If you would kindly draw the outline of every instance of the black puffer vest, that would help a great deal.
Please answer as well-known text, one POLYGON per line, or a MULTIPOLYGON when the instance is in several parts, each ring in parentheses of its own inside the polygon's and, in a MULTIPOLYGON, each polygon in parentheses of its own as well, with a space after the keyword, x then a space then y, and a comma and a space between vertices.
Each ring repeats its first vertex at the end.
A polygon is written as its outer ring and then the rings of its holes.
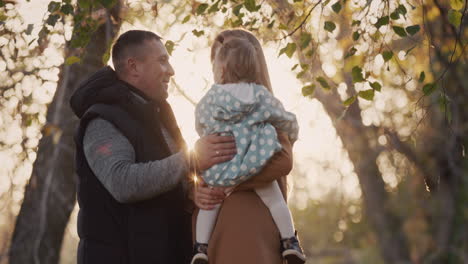
POLYGON ((79 177, 78 200, 80 207, 78 219, 78 232, 80 239, 78 254, 78 264, 110 263, 135 264, 181 264, 188 263, 190 258, 191 238, 190 214, 183 209, 186 202, 185 195, 181 184, 172 190, 149 200, 128 204, 122 204, 115 200, 99 181, 90 168, 86 160, 83 149, 83 141, 84 133, 89 122, 98 117, 107 120, 122 132, 134 147, 137 163, 163 159, 171 155, 160 129, 161 122, 167 127, 180 149, 184 143, 177 125, 171 108, 167 103, 153 104, 140 99, 135 94, 145 98, 139 91, 122 81, 118 80, 114 71, 107 66, 92 76, 72 95, 71 105, 80 122, 75 138, 76 148, 76 170, 79 177), (156 108, 160 110, 158 115, 156 108))

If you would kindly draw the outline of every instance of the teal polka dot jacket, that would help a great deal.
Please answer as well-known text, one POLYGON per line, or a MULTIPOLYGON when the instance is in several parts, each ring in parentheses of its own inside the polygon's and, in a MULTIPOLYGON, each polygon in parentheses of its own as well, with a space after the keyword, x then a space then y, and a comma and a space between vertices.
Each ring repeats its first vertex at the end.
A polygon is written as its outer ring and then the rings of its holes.
POLYGON ((286 111, 280 101, 276 98, 263 86, 251 83, 237 83, 233 84, 214 84, 196 106, 195 117, 196 130, 200 136, 216 133, 231 134, 236 138, 237 153, 231 161, 215 165, 202 173, 202 177, 209 186, 233 187, 245 181, 259 172, 273 155, 283 148, 278 140, 275 128, 288 134, 289 140, 293 143, 298 139, 298 123, 294 114, 286 111))

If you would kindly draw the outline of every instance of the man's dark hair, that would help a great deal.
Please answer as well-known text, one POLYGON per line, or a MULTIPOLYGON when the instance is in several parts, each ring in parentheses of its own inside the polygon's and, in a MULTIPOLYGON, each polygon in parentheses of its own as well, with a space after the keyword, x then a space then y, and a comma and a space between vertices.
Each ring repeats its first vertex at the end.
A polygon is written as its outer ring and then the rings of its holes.
POLYGON ((146 41, 154 39, 160 42, 161 37, 154 33, 150 31, 138 30, 131 30, 121 34, 114 44, 112 48, 112 59, 115 69, 118 74, 122 73, 124 69, 124 61, 130 56, 136 56, 141 50, 141 45, 145 43, 146 41))

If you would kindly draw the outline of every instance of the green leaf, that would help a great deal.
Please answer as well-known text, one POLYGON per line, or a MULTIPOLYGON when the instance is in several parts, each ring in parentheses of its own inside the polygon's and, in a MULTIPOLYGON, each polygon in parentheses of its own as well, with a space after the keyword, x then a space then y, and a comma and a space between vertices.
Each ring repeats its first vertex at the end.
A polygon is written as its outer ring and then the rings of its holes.
POLYGON ((60 15, 56 14, 52 15, 49 15, 48 19, 46 21, 47 24, 53 27, 53 25, 54 27, 56 23, 60 17, 60 15))
POLYGON ((419 83, 423 83, 425 79, 425 72, 424 71, 420 71, 422 72, 420 73, 418 81, 419 83))
POLYGON ((195 29, 191 31, 193 32, 192 33, 197 37, 201 37, 200 36, 204 35, 204 30, 201 30, 199 31, 195 29))
POLYGON ((382 87, 380 83, 378 82, 374 82, 370 83, 369 81, 371 87, 375 90, 380 92, 382 87))
POLYGON ((243 24, 243 20, 240 18, 235 21, 231 21, 231 26, 234 27, 238 27, 242 25, 243 24))
POLYGON ((461 10, 464 6, 464 1, 462 0, 450 0, 450 5, 452 9, 457 10, 461 10))
POLYGON ((30 35, 31 34, 34 27, 34 24, 28 24, 27 28, 25 32, 26 35, 30 35))
POLYGON ((342 8, 342 6, 339 0, 337 3, 336 1, 336 3, 332 5, 332 10, 336 13, 338 14, 341 10, 342 8))
POLYGON ((104 7, 106 8, 110 8, 114 6, 116 3, 116 1, 114 0, 99 0, 100 4, 104 7))
POLYGON ((68 57, 65 61, 66 66, 67 65, 71 65, 77 63, 78 63, 82 60, 78 57, 74 56, 72 56, 68 57))
POLYGON ((427 83, 429 84, 424 85, 422 90, 423 90, 424 95, 427 96, 431 94, 435 91, 437 87, 436 84, 432 83, 427 83))
POLYGON ((188 23, 187 22, 189 21, 191 17, 192 16, 188 15, 183 19, 182 24, 188 23))
POLYGON ((284 52, 290 59, 296 50, 296 48, 297 48, 295 43, 288 43, 286 47, 282 48, 280 51, 279 56, 283 54, 284 52))
POLYGON ((410 26, 406 27, 406 32, 407 32, 412 36, 419 32, 420 30, 420 26, 418 25, 412 25, 414 26, 410 26))
POLYGON ((0 22, 3 22, 7 20, 8 18, 5 14, 1 13, 0 14, 0 22))
POLYGON ((310 65, 308 64, 300 64, 301 68, 305 71, 307 71, 309 69, 310 65))
POLYGON ((316 78, 316 81, 319 82, 323 89, 328 90, 332 89, 331 88, 325 79, 326 78, 324 78, 320 76, 321 77, 316 78))
POLYGON ((396 10, 400 13, 400 14, 405 15, 407 14, 407 10, 404 5, 400 4, 397 8, 396 10))
POLYGON ((209 5, 205 3, 201 4, 197 7, 196 13, 199 15, 203 14, 205 12, 209 5))
POLYGON ((48 7, 48 11, 51 13, 52 13, 59 10, 61 5, 59 2, 53 1, 49 3, 48 7))
POLYGON ((382 54, 385 62, 388 62, 391 58, 392 60, 393 54, 393 52, 391 51, 384 51, 382 54))
POLYGON ((360 38, 360 33, 358 33, 357 31, 353 33, 353 40, 356 41, 360 38))
POLYGON ((286 30, 289 28, 287 26, 282 23, 281 22, 278 28, 281 30, 286 30))
POLYGON ((244 0, 244 5, 248 11, 252 12, 256 11, 256 7, 255 0, 244 0))
POLYGON ((91 0, 78 0, 78 6, 83 9, 89 9, 92 5, 92 4, 91 0))
POLYGON ((352 77, 353 83, 365 81, 364 80, 362 73, 362 69, 358 66, 354 66, 352 69, 352 77))
POLYGON ((233 14, 237 16, 238 16, 240 15, 240 11, 243 6, 243 4, 240 4, 236 6, 233 8, 233 14))
POLYGON ((316 85, 314 84, 309 84, 311 85, 304 86, 302 89, 302 95, 305 97, 313 95, 313 94, 315 90, 316 85))
POLYGON ((389 16, 386 16, 379 18, 376 24, 375 23, 375 27, 380 28, 381 26, 388 25, 389 23, 389 16))
POLYGON ((300 37, 300 48, 301 50, 305 49, 308 46, 312 39, 311 34, 307 33, 302 33, 300 37))
POLYGON ((369 101, 373 100, 375 93, 373 89, 367 89, 369 90, 361 91, 358 93, 358 96, 366 100, 370 100, 369 101))
POLYGON ((353 96, 347 99, 343 102, 343 105, 347 107, 351 105, 351 104, 355 102, 356 98, 356 96, 353 96))
POLYGON ((67 3, 68 4, 63 5, 61 8, 61 12, 65 14, 66 15, 72 14, 74 9, 72 5, 67 3))
POLYGON ((216 3, 211 6, 208 10, 208 14, 214 13, 218 11, 219 11, 219 9, 218 5, 220 1, 221 0, 218 0, 216 3))
POLYGON ((345 56, 345 60, 346 59, 349 57, 353 56, 357 51, 358 50, 354 47, 352 47, 347 53, 345 56))
POLYGON ((172 53, 174 49, 175 45, 175 43, 173 41, 169 40, 167 40, 165 44, 166 49, 169 55, 172 56, 172 53))
POLYGON ((269 29, 273 28, 274 25, 276 21, 274 19, 272 22, 268 24, 267 28, 269 29))
POLYGON ((302 71, 300 72, 296 75, 297 80, 298 79, 300 79, 305 75, 306 71, 302 71))
POLYGON ((399 12, 396 10, 390 14, 390 18, 393 20, 398 20, 400 16, 399 12))
POLYGON ((404 28, 397 26, 392 26, 394 32, 401 37, 406 37, 407 35, 407 34, 404 28))
POLYGON ((307 50, 307 53, 305 55, 310 58, 311 57, 312 57, 315 51, 312 47, 308 52, 307 50))
POLYGON ((461 23, 462 14, 458 11, 454 10, 449 10, 448 15, 448 19, 451 24, 456 27, 459 27, 461 23))
POLYGON ((355 26, 355 25, 359 26, 361 23, 362 22, 358 20, 354 20, 353 19, 352 24, 351 26, 355 26))
POLYGON ((293 71, 297 68, 298 64, 295 64, 291 69, 291 71, 293 71))
POLYGON ((333 32, 334 31, 336 27, 335 23, 334 23, 330 21, 326 21, 324 25, 324 29, 330 32, 333 32))

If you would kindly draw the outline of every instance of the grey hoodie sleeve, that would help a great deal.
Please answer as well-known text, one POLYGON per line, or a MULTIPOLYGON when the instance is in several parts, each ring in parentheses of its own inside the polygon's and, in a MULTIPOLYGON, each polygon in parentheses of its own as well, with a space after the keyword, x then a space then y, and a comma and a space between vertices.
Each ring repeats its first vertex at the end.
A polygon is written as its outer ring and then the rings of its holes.
POLYGON ((83 142, 85 155, 91 169, 99 180, 115 199, 122 203, 129 203, 148 199, 168 191, 175 187, 187 175, 188 169, 188 159, 184 152, 179 152, 162 160, 143 163, 135 163, 135 152, 133 147, 126 137, 112 124, 105 120, 97 118, 91 121, 86 130, 83 142))

